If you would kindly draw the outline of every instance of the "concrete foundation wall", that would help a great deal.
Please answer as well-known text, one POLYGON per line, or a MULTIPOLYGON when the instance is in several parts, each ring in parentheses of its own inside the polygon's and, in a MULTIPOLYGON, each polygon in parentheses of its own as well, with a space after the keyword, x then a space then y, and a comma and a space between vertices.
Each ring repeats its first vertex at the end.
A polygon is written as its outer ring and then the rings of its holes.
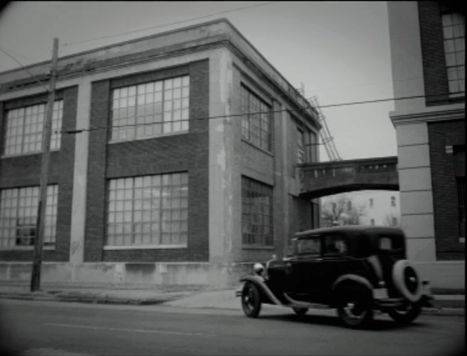
MULTIPOLYGON (((251 263, 221 264, 212 264, 205 262, 187 262, 147 263, 121 262, 105 262, 74 264, 63 262, 48 262, 42 264, 41 282, 45 285, 92 287, 124 287, 153 288, 176 285, 185 286, 195 286, 215 288, 225 288, 239 286, 239 278, 251 271, 251 263)), ((0 262, 0 283, 30 283, 31 263, 23 262, 0 262)))
MULTIPOLYGON (((252 263, 211 264, 203 262, 145 263, 109 263, 111 262, 74 264, 63 262, 47 262, 42 265, 42 285, 89 287, 116 287, 125 288, 134 287, 151 289, 166 286, 193 286, 215 288, 233 288, 240 285, 239 278, 251 272, 252 263)), ((459 261, 417 262, 413 261, 422 278, 429 281, 432 288, 439 289, 465 289, 465 261, 459 261)), ((26 262, 0 262, 0 283, 30 283, 31 264, 26 262)))

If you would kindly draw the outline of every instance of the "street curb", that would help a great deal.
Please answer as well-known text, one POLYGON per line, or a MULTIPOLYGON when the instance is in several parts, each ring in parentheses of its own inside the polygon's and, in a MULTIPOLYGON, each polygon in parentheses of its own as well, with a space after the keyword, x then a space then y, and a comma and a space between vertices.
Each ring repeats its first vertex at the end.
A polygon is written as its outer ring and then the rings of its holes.
POLYGON ((151 298, 125 298, 110 296, 77 295, 41 294, 33 295, 29 293, 8 294, 4 293, 0 293, 0 299, 6 299, 47 301, 68 302, 73 302, 93 304, 109 304, 132 305, 156 305, 171 301, 185 296, 187 295, 174 295, 151 298))

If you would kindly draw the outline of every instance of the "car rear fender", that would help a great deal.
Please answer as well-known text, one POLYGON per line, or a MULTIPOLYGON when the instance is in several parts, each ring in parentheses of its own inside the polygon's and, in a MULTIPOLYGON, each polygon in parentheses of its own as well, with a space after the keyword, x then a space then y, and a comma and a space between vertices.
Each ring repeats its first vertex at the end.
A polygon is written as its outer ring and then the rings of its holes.
POLYGON ((369 295, 372 295, 373 288, 370 282, 366 278, 356 274, 345 274, 336 279, 336 280, 333 284, 332 288, 333 296, 333 302, 337 302, 339 296, 336 292, 341 287, 345 287, 350 288, 352 287, 363 288, 369 292, 369 295))
POLYGON ((241 282, 250 282, 254 284, 258 287, 262 294, 264 298, 265 298, 270 302, 274 304, 281 305, 283 304, 277 298, 270 289, 265 283, 263 278, 259 276, 247 276, 240 279, 241 282))

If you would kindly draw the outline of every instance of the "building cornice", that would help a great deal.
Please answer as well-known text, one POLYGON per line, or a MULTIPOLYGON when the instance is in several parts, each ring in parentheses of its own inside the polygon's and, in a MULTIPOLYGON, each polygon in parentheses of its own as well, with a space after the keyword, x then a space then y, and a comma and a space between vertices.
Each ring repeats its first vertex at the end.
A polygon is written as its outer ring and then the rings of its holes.
POLYGON ((394 126, 413 123, 420 122, 430 122, 447 121, 463 119, 465 120, 465 106, 460 107, 452 109, 447 109, 434 111, 434 110, 429 111, 412 113, 406 114, 395 114, 394 112, 390 113, 390 117, 392 122, 394 126))
MULTIPOLYGON (((102 72, 169 57, 173 57, 215 48, 225 47, 229 49, 241 59, 243 63, 252 69, 275 88, 284 98, 296 108, 301 109, 312 121, 317 123, 317 112, 311 105, 266 59, 226 18, 212 21, 161 33, 97 48, 58 58, 58 81, 82 77, 88 74, 102 72), (166 38, 179 35, 182 37, 174 39, 174 44, 159 45, 154 48, 150 48, 157 40, 156 44, 167 42, 166 38), (184 40, 183 32, 194 31, 189 33, 190 40, 184 40)), ((42 84, 47 83, 49 76, 48 71, 50 61, 45 61, 24 67, 30 72, 36 72, 34 77, 26 76, 21 68, 0 73, 0 93, 9 93, 23 89, 38 87, 42 84)))

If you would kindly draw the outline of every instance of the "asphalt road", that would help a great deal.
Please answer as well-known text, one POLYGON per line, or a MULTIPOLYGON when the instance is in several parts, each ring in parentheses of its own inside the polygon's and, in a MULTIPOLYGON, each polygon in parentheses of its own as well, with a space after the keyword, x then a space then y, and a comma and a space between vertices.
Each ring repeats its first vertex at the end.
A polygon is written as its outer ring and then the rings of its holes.
POLYGON ((458 353, 464 344, 465 321, 463 316, 440 316, 422 315, 413 325, 405 327, 397 326, 385 316, 378 316, 371 330, 353 330, 342 327, 332 311, 322 310, 298 319, 286 309, 266 306, 259 319, 248 319, 238 311, 187 309, 162 306, 125 306, 13 300, 0 300, 0 340, 3 347, 13 351, 12 355, 37 356, 131 355, 297 355, 453 355, 458 353))

